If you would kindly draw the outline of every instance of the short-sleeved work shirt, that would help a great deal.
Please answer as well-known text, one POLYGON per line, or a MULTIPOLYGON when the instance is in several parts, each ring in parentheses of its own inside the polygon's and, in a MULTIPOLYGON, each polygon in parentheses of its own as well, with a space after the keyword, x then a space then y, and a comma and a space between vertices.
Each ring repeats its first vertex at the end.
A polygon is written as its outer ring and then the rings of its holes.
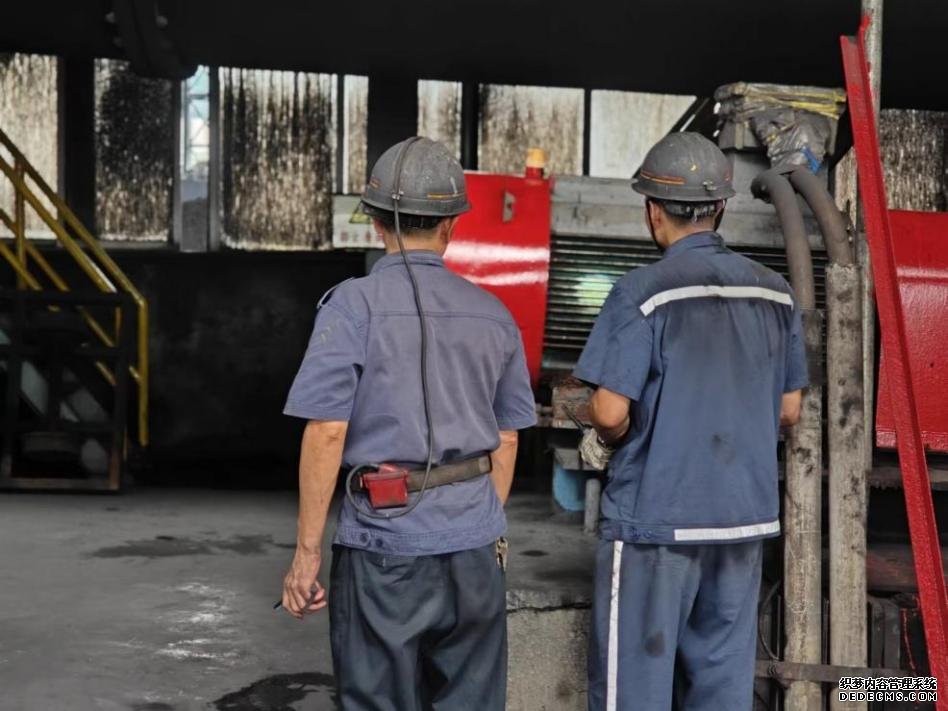
POLYGON ((631 430, 611 459, 601 507, 601 534, 608 539, 657 544, 730 542, 777 536, 780 530, 776 450, 782 394, 805 387, 808 381, 800 314, 787 281, 773 271, 726 248, 719 234, 707 232, 691 235, 671 245, 658 263, 634 270, 616 283, 601 311, 574 373, 577 378, 631 398, 631 430))
MULTIPOLYGON (((312 420, 341 420, 349 423, 343 458, 346 467, 387 461, 423 469, 428 449, 420 370, 420 326, 410 282, 400 253, 381 257, 368 276, 341 283, 318 311, 310 343, 287 399, 285 414, 312 420)), ((428 322, 428 378, 434 437, 434 465, 455 462, 491 452, 499 446, 499 431, 522 429, 536 424, 535 404, 519 330, 503 303, 485 291, 445 268, 442 258, 432 251, 409 251, 428 322)), ((346 500, 341 509, 335 541, 341 545, 399 555, 431 555, 470 549, 489 544, 505 532, 507 520, 490 479, 486 476, 427 490, 420 504, 406 516, 381 521, 361 515, 346 500)), ((368 507, 367 499, 359 495, 363 507, 368 507)))

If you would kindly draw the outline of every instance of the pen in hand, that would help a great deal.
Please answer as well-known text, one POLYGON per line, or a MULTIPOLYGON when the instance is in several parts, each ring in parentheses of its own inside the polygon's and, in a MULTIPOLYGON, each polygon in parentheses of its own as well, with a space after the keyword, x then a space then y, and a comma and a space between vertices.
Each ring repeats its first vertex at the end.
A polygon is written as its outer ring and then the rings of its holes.
MULTIPOLYGON (((303 607, 304 611, 310 606, 322 589, 322 588, 317 581, 311 588, 311 593, 303 607)), ((275 602, 272 609, 276 610, 283 607, 282 598, 275 602)))

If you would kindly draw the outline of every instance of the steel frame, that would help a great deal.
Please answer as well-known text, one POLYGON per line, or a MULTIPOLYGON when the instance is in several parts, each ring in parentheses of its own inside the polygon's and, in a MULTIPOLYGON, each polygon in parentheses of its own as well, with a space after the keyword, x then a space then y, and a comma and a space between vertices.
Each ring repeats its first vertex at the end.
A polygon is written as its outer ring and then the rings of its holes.
MULTIPOLYGON (((948 601, 926 458, 919 421, 910 362, 904 312, 897 280, 894 246, 886 198, 869 73, 865 50, 866 20, 857 38, 842 36, 841 45, 865 223, 866 238, 871 258, 882 341, 886 352, 885 366, 895 423, 906 505, 931 673, 944 684, 948 682, 948 601)), ((937 711, 948 711, 948 696, 943 691, 936 705, 937 711)))

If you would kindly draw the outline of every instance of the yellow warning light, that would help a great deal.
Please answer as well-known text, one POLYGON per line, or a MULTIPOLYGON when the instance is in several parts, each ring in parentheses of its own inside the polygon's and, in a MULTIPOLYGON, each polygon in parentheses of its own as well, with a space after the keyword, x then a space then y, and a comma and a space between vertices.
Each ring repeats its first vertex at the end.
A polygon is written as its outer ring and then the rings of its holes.
POLYGON ((545 151, 541 148, 530 148, 527 150, 526 163, 526 168, 534 168, 542 170, 546 168, 546 158, 545 151))

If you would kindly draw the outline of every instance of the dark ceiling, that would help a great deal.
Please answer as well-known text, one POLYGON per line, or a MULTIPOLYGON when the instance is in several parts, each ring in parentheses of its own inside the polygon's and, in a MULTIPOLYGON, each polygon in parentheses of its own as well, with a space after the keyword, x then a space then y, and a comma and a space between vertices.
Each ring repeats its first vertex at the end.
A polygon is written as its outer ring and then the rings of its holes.
MULTIPOLYGON (((184 64, 191 63, 543 85, 557 85, 707 95, 720 84, 738 80, 842 86, 839 35, 855 33, 859 20, 859 0, 413 0, 406 2, 367 0, 31 0, 6 5, 0 12, 0 50, 121 57, 132 52, 128 42, 116 47, 117 24, 105 21, 115 2, 162 14, 162 46, 184 64)), ((947 58, 948 2, 937 0, 889 0, 884 17, 883 103, 888 106, 948 109, 948 84, 940 74, 947 58)))

